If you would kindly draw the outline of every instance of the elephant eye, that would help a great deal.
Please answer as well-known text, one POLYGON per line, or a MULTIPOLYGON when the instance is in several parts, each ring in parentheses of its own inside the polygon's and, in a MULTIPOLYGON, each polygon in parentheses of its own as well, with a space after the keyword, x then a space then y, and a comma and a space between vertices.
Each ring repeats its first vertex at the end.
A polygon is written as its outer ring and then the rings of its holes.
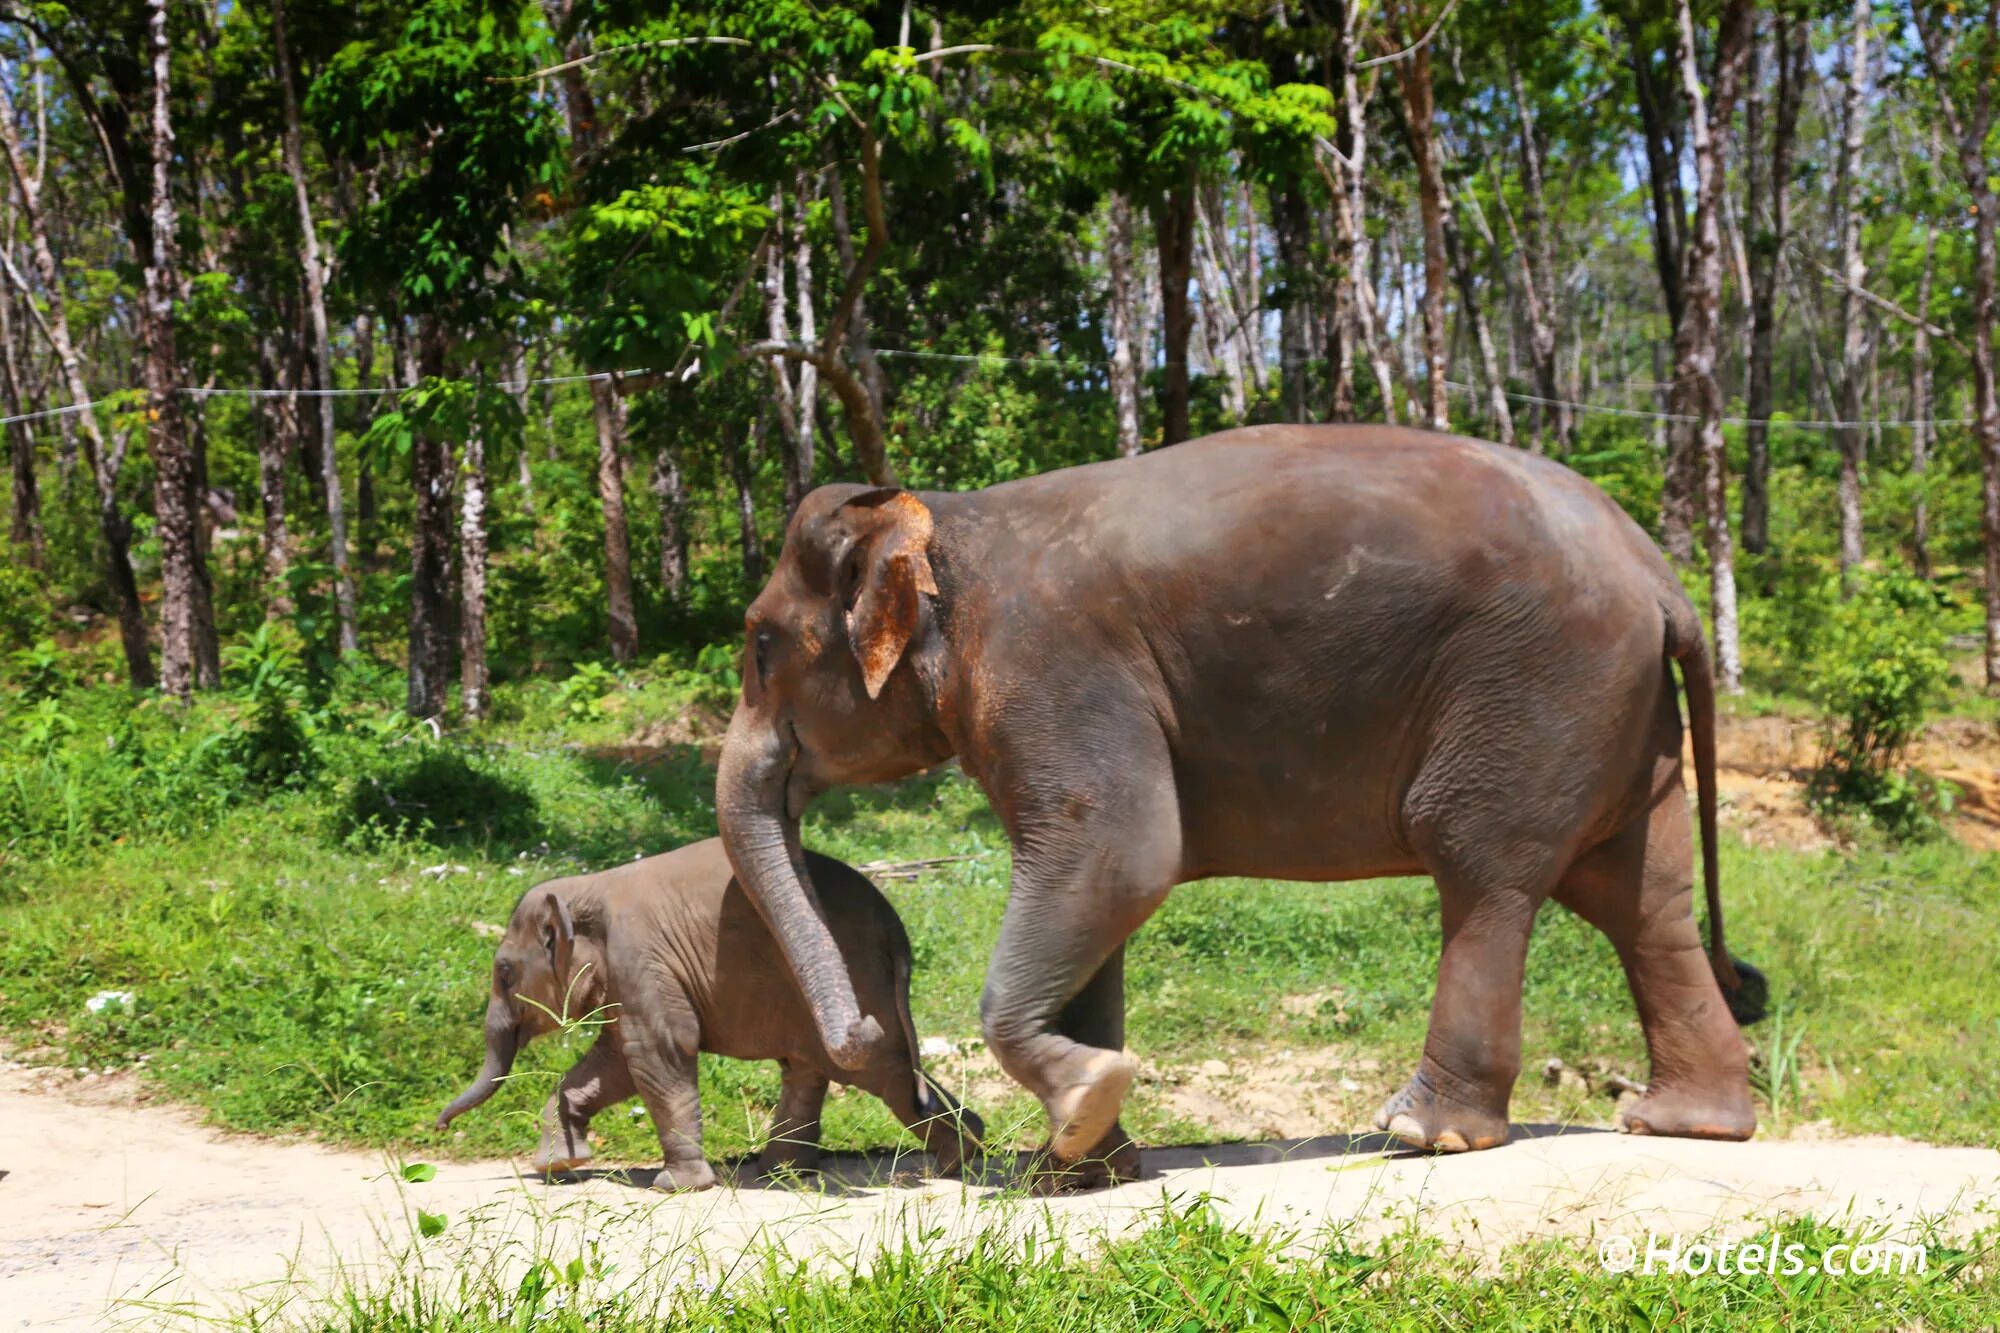
POLYGON ((760 629, 753 637, 753 657, 757 681, 760 686, 767 680, 769 656, 772 644, 772 635, 768 629, 760 629))
POLYGON ((844 609, 851 610, 857 597, 862 577, 862 554, 860 543, 856 542, 849 549, 842 561, 837 589, 844 609))

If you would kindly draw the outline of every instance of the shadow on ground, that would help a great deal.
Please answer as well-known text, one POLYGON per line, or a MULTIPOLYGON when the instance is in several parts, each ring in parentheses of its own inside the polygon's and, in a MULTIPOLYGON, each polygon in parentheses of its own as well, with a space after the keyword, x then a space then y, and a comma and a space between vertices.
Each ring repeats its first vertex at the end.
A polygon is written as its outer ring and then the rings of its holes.
MULTIPOLYGON (((1141 1181, 1154 1180, 1166 1173, 1203 1168, 1226 1168, 1345 1158, 1399 1160, 1438 1155, 1411 1149, 1384 1132, 1259 1141, 1185 1145, 1145 1149, 1141 1181)), ((928 1156, 917 1150, 881 1150, 862 1153, 832 1152, 824 1155, 816 1171, 765 1177, 755 1174, 755 1157, 742 1155, 717 1165, 720 1183, 735 1189, 814 1192, 837 1197, 853 1197, 884 1190, 918 1188, 930 1178, 928 1156)), ((1003 1193, 1026 1193, 1029 1175, 1040 1154, 1020 1151, 991 1154, 968 1166, 962 1179, 967 1187, 1003 1193)), ((555 1188, 599 1180, 649 1190, 658 1171, 652 1168, 596 1168, 554 1176, 548 1183, 555 1188)), ((1486 1151, 1504 1153, 1510 1144, 1535 1139, 1607 1134, 1615 1131, 1570 1124, 1534 1123, 1513 1125, 1508 1145, 1486 1151)))

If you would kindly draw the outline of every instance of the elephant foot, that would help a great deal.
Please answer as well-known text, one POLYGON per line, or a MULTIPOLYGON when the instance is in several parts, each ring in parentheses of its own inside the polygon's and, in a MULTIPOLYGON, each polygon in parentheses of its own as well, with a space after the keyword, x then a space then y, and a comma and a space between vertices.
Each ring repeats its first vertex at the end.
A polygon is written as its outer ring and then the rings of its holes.
POLYGON ((588 1164, 593 1159, 593 1151, 588 1142, 586 1132, 581 1130, 571 1133, 551 1128, 545 1131, 532 1163, 535 1170, 544 1175, 559 1174, 576 1170, 588 1164))
POLYGON ((1041 1196, 1080 1192, 1111 1187, 1139 1179, 1142 1173, 1142 1151, 1115 1121, 1112 1129, 1083 1158, 1064 1162, 1045 1146, 1038 1155, 1024 1182, 1030 1193, 1041 1196))
POLYGON ((665 1193, 701 1191, 715 1186, 718 1180, 707 1160, 697 1159, 692 1161, 668 1161, 656 1174, 649 1188, 665 1193))
POLYGON ((1092 1149, 1114 1128, 1124 1099, 1137 1070, 1137 1061, 1124 1051, 1089 1050, 1075 1079, 1059 1087, 1045 1102, 1053 1132, 1049 1148, 1056 1158, 1072 1163, 1089 1157, 1092 1149))
POLYGON ((1510 1130, 1504 1111, 1499 1114, 1442 1095, 1421 1068, 1407 1085, 1387 1101, 1375 1119, 1375 1126, 1412 1148, 1454 1153, 1491 1148, 1507 1141, 1510 1130))
POLYGON ((1656 1084, 1619 1115, 1617 1126, 1621 1133, 1731 1141, 1749 1140, 1756 1128, 1756 1116, 1747 1087, 1733 1087, 1720 1092, 1663 1087, 1656 1084))
POLYGON ((819 1146, 793 1142, 779 1142, 773 1141, 760 1155, 755 1164, 755 1172, 762 1177, 772 1177, 788 1174, 803 1174, 817 1170, 822 1153, 819 1146))

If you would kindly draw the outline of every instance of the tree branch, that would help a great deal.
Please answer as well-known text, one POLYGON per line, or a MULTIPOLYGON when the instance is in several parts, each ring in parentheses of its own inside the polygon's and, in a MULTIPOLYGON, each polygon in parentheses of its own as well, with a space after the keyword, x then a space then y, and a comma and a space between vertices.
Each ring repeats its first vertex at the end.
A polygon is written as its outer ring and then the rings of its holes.
POLYGON ((753 44, 745 38, 717 35, 704 35, 691 37, 647 40, 596 50, 575 58, 522 75, 512 76, 492 76, 485 79, 488 84, 510 84, 536 81, 588 65, 602 57, 641 50, 712 44, 749 47, 753 44))

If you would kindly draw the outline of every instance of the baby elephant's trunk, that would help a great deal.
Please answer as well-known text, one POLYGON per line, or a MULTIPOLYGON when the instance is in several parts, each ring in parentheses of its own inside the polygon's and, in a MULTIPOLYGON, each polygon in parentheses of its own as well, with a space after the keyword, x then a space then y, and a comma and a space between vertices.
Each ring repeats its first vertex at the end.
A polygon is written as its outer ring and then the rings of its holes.
POLYGON ((458 1116, 488 1100, 510 1072, 519 1044, 518 1026, 508 1005, 496 997, 490 1002, 486 1023, 486 1057, 480 1073, 464 1092, 439 1114, 437 1125, 441 1130, 458 1116))

